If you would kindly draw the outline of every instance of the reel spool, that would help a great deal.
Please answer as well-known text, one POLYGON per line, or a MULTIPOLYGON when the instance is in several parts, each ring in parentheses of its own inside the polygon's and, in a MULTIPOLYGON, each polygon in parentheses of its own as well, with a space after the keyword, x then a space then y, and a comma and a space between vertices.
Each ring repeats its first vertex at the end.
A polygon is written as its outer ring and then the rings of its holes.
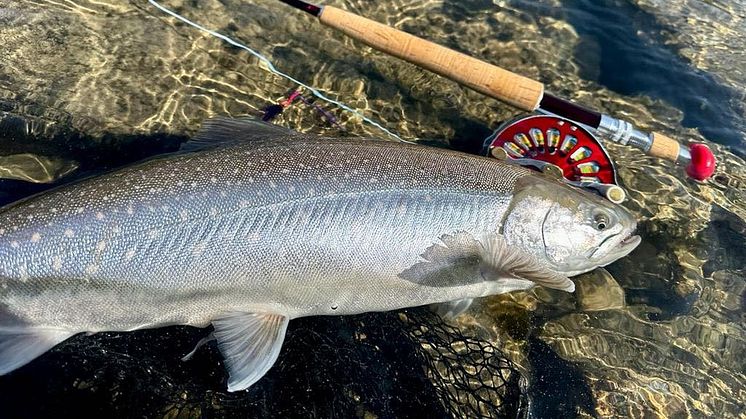
POLYGON ((592 133, 570 120, 552 115, 533 115, 515 119, 500 126, 485 142, 486 150, 490 156, 510 161, 514 163, 535 168, 561 178, 572 185, 594 189, 612 202, 621 203, 627 194, 617 184, 616 169, 606 150, 592 133))

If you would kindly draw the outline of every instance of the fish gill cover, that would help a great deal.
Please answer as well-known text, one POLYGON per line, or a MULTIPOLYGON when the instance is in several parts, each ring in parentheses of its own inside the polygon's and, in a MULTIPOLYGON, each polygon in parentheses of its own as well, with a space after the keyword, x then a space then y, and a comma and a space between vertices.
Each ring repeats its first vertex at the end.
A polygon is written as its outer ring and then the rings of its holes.
POLYGON ((280 359, 267 375, 247 392, 229 393, 225 390, 226 373, 220 367, 221 357, 215 345, 211 344, 188 361, 178 360, 205 334, 205 330, 183 327, 133 332, 128 334, 108 333, 73 338, 17 373, 14 380, 0 381, 0 402, 7 417, 78 417, 96 414, 105 417, 366 417, 516 417, 525 400, 522 396, 520 374, 495 345, 466 335, 427 309, 420 308, 397 312, 375 313, 346 317, 300 318, 291 323, 280 359), (45 394, 45 403, 38 403, 39 394, 45 394))

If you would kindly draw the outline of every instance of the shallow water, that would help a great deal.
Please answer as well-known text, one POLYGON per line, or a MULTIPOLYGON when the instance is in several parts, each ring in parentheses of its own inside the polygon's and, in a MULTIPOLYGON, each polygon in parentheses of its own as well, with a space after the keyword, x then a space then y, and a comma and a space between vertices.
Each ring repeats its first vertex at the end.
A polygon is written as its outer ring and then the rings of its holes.
MULTIPOLYGON (((677 167, 619 146, 608 145, 630 199, 624 205, 638 216, 643 243, 633 254, 601 271, 578 278, 578 292, 570 296, 541 289, 483 300, 458 321, 460 328, 501 349, 520 374, 521 407, 498 412, 540 417, 611 416, 657 417, 743 417, 746 410, 746 145, 746 4, 741 0, 466 1, 389 0, 382 2, 342 1, 328 2, 544 81, 549 91, 685 141, 704 142, 713 148, 720 163, 714 180, 694 184, 677 167)), ((166 16, 146 2, 0 0, 0 153, 14 158, 0 161, 0 166, 38 175, 41 161, 51 177, 76 169, 62 180, 71 180, 174 148, 212 115, 258 115, 263 108, 282 99, 296 85, 268 72, 257 58, 166 16)), ((338 35, 296 11, 270 0, 169 1, 163 3, 186 17, 239 40, 269 57, 277 68, 347 104, 406 139, 473 150, 500 122, 518 114, 515 110, 338 35)), ((180 330, 144 335, 106 335, 92 343, 82 338, 61 347, 28 370, 0 379, 4 405, 16 403, 49 372, 64 376, 43 385, 50 397, 33 398, 39 411, 79 412, 88 403, 103 412, 108 401, 120 397, 134 402, 154 392, 131 378, 161 373, 162 382, 185 394, 177 413, 223 416, 259 409, 256 399, 218 399, 223 371, 213 354, 185 373, 169 361, 193 343, 194 333, 180 330), (212 374, 189 392, 177 384, 212 374), (106 359, 130 360, 112 371, 106 359), (92 361, 74 355, 81 344, 92 361)), ((345 132, 325 122, 311 106, 292 105, 275 122, 302 131, 385 137, 383 132, 350 113, 317 100, 338 119, 345 132)), ((16 180, 4 180, 1 199, 7 202, 47 187, 16 180)), ((303 371, 282 375, 286 380, 316 374, 313 364, 294 363, 304 347, 302 341, 288 359, 303 371)), ((365 399, 360 415, 414 414, 414 409, 389 410, 365 399)), ((289 398, 309 408, 302 413, 321 415, 329 400, 289 398)), ((333 318, 305 322, 298 332, 328 329, 333 318)), ((396 385, 424 385, 391 379, 391 387, 378 396, 396 394, 396 385)), ((433 415, 447 413, 433 406, 433 415)), ((275 395, 267 385, 262 394, 275 395)))

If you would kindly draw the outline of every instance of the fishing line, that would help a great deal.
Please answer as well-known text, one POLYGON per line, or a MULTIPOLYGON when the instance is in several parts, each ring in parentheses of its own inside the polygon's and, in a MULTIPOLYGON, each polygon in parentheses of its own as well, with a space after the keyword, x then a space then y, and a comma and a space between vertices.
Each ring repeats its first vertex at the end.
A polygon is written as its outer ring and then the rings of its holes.
POLYGON ((248 52, 265 64, 269 72, 294 83, 308 90, 316 97, 326 102, 337 106, 359 117, 364 121, 381 130, 390 136, 402 142, 411 143, 384 127, 379 123, 365 116, 361 113, 353 108, 341 102, 327 97, 315 88, 303 83, 291 76, 276 69, 272 62, 263 55, 247 46, 225 35, 218 33, 190 20, 163 6, 154 0, 148 0, 148 2, 163 12, 201 31, 205 32, 234 46, 242 49, 248 52))

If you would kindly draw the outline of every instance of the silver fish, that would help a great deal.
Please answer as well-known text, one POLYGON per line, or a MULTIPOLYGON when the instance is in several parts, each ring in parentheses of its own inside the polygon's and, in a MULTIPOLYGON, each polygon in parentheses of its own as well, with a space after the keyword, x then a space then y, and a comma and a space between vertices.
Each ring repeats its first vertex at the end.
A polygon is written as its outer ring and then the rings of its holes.
POLYGON ((171 325, 214 326, 214 334, 229 373, 228 390, 244 390, 261 378, 277 359, 289 320, 303 316, 353 314, 454 301, 453 311, 462 312, 472 298, 528 288, 536 284, 573 292, 569 276, 605 265, 631 252, 641 239, 632 235, 637 223, 626 210, 591 194, 562 185, 530 171, 494 160, 441 149, 371 140, 318 138, 295 134, 250 120, 211 120, 190 146, 202 150, 167 156, 51 191, 8 207, 0 212, 0 375, 17 369, 71 336, 80 332, 125 331, 171 325))

